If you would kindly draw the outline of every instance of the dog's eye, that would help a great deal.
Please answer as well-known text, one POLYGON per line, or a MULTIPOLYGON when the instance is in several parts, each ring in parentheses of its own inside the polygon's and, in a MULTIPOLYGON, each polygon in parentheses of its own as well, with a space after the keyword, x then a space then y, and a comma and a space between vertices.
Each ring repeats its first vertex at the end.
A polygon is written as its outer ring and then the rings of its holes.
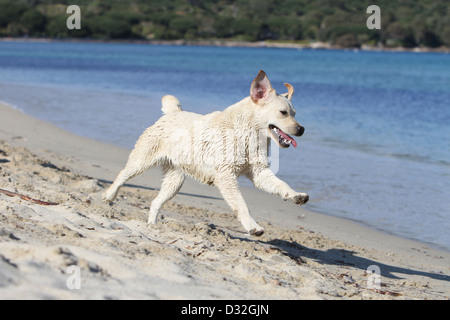
POLYGON ((283 115, 287 115, 287 111, 283 111, 285 110, 279 112, 283 115))

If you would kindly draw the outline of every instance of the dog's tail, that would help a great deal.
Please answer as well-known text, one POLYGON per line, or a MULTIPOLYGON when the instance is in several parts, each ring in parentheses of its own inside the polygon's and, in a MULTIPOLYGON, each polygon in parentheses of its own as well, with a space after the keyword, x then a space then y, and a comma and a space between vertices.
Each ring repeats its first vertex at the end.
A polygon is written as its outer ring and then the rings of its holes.
POLYGON ((181 105, 178 99, 174 96, 170 95, 167 95, 162 98, 162 107, 161 109, 165 115, 170 113, 182 111, 181 105))

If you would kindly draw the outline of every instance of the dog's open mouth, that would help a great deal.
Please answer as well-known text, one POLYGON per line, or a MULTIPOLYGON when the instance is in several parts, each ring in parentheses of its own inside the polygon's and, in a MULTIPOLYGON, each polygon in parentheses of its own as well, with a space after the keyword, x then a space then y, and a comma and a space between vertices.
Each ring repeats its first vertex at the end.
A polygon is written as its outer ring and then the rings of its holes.
POLYGON ((297 142, 291 137, 285 133, 279 128, 274 125, 269 125, 269 129, 275 141, 277 141, 280 147, 287 148, 292 144, 295 147, 297 147, 297 142))

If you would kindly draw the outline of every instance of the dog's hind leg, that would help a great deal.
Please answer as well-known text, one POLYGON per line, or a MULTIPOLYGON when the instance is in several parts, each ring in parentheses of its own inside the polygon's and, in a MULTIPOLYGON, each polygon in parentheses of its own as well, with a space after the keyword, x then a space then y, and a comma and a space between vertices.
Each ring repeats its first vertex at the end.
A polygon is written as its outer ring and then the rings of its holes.
POLYGON ((135 148, 131 153, 129 157, 128 161, 125 167, 118 175, 111 186, 103 193, 102 197, 104 202, 108 203, 113 201, 115 199, 120 188, 124 183, 148 169, 156 164, 156 160, 151 157, 145 156, 150 153, 141 152, 141 150, 135 148))
POLYGON ((252 235, 260 236, 264 233, 264 229, 258 225, 251 215, 238 187, 237 178, 232 175, 227 175, 222 178, 216 176, 215 183, 216 187, 218 188, 225 200, 234 212, 237 213, 239 219, 245 229, 252 235))
POLYGON ((180 171, 172 167, 165 170, 166 172, 164 177, 162 183, 160 191, 158 195, 152 202, 150 210, 148 221, 149 224, 155 224, 161 207, 165 203, 176 195, 180 189, 185 179, 185 175, 180 171))

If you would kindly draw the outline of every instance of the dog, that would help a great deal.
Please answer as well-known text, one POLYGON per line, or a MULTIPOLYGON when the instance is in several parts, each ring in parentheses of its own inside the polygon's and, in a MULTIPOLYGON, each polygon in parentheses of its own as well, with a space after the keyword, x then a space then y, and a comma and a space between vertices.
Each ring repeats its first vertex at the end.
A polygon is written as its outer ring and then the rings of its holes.
POLYGON ((261 70, 253 81, 250 87, 250 96, 230 106, 224 110, 202 115, 182 110, 179 100, 175 96, 167 95, 162 98, 162 110, 164 114, 155 124, 145 130, 138 140, 130 155, 126 165, 109 188, 102 194, 103 202, 110 203, 115 199, 119 189, 125 182, 154 166, 160 165, 163 169, 164 176, 159 194, 152 202, 148 220, 148 224, 156 224, 161 206, 177 194, 187 175, 203 183, 216 186, 225 200, 238 217, 244 228, 250 235, 261 236, 265 231, 252 217, 238 187, 238 177, 245 174, 257 188, 300 205, 305 204, 309 199, 308 194, 294 191, 288 184, 276 177, 270 168, 268 158, 268 146, 272 138, 280 148, 296 147, 297 143, 290 135, 301 137, 305 129, 294 118, 296 112, 291 102, 294 89, 290 84, 284 83, 288 91, 284 94, 276 94, 265 72, 261 70))

